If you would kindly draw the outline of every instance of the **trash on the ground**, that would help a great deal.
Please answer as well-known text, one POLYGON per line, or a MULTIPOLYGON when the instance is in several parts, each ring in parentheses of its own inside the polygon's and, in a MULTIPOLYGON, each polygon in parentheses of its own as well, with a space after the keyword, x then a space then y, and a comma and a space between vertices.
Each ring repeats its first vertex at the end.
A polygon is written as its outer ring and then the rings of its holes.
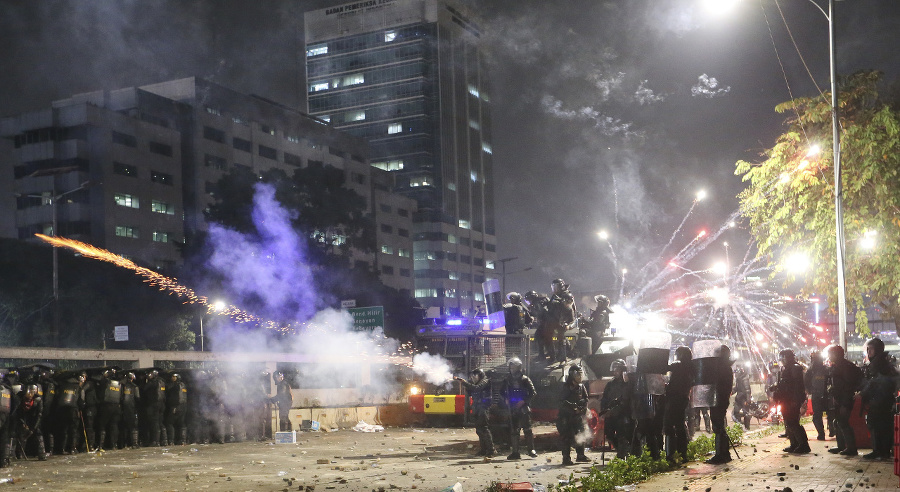
POLYGON ((618 491, 623 491, 627 492, 634 491, 636 487, 633 483, 628 485, 619 486, 615 486, 615 490, 618 491))
POLYGON ((463 492, 463 488, 462 483, 458 482, 454 484, 454 485, 446 487, 447 488, 441 490, 441 492, 463 492))
POLYGON ((497 483, 499 490, 514 492, 534 492, 535 488, 530 482, 519 482, 515 483, 497 483))
POLYGON ((320 422, 313 420, 301 420, 301 430, 306 431, 320 431, 320 422))
POLYGON ((329 464, 331 460, 327 459, 320 459, 322 458, 316 460, 317 465, 318 464, 329 464))
POLYGON ((384 427, 380 425, 367 424, 367 423, 363 421, 359 421, 356 426, 353 427, 352 430, 358 432, 384 432, 384 427))
POLYGON ((287 473, 284 471, 279 471, 277 474, 277 476, 282 477, 286 475, 287 473))
POLYGON ((275 444, 283 444, 296 443, 296 431, 280 431, 275 433, 275 444))

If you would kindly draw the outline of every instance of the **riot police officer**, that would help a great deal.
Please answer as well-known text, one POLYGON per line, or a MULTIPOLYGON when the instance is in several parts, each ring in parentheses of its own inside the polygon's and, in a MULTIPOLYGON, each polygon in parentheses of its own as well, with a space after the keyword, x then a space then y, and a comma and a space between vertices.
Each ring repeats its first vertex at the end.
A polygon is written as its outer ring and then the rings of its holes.
POLYGON ((37 456, 42 462, 47 459, 41 425, 43 417, 43 401, 38 395, 38 386, 33 384, 25 385, 18 398, 18 404, 15 412, 14 437, 16 444, 16 457, 26 459, 25 451, 29 441, 34 439, 37 449, 37 456))
POLYGON ((800 423, 800 407, 806 400, 803 372, 803 368, 796 360, 794 352, 789 349, 783 349, 778 356, 782 367, 778 381, 772 389, 775 401, 780 404, 786 431, 790 444, 784 451, 795 454, 805 454, 811 451, 805 430, 800 423))
POLYGON ((893 406, 897 389, 897 372, 889 355, 885 350, 884 342, 878 338, 874 338, 867 341, 865 345, 866 352, 869 363, 866 367, 864 384, 860 393, 863 407, 867 407, 866 423, 871 436, 872 446, 872 452, 863 456, 864 459, 890 459, 893 442, 892 424, 893 418, 893 406))
POLYGON ((112 377, 112 371, 105 370, 101 379, 99 389, 101 402, 98 421, 99 427, 99 437, 97 445, 102 449, 114 449, 118 446, 119 436, 119 427, 122 416, 122 408, 121 404, 122 396, 122 382, 112 377), (109 436, 109 445, 107 448, 106 441, 109 436))
POLYGON ((0 380, 0 468, 4 468, 10 465, 9 453, 11 416, 15 407, 14 396, 11 388, 8 384, 5 375, 0 380))
POLYGON ((669 380, 665 390, 664 431, 666 438, 666 459, 670 462, 675 462, 675 453, 677 453, 682 461, 686 459, 688 442, 688 435, 685 417, 689 401, 689 394, 694 382, 694 369, 692 365, 692 353, 689 347, 681 346, 675 350, 675 361, 668 366, 669 380))
POLYGON ((79 414, 82 403, 82 395, 81 388, 85 380, 85 376, 83 373, 66 378, 61 384, 56 409, 57 420, 60 426, 60 438, 63 454, 72 454, 77 450, 78 436, 79 414))
POLYGON ((181 376, 177 373, 170 374, 170 380, 166 387, 165 394, 166 405, 165 408, 164 423, 166 430, 167 445, 171 446, 176 444, 180 445, 186 443, 186 434, 185 417, 187 410, 187 404, 188 389, 181 376))
POLYGON ((534 448, 534 439, 531 424, 531 417, 530 404, 536 393, 534 385, 530 378, 523 373, 523 366, 520 359, 514 357, 508 361, 509 374, 505 381, 501 393, 510 412, 510 440, 512 452, 506 459, 513 460, 521 459, 519 448, 519 430, 521 429, 526 442, 527 455, 535 458, 538 454, 534 448))
POLYGON ((600 347, 601 339, 609 330, 611 325, 609 315, 613 312, 610 307, 610 299, 602 293, 593 297, 597 305, 596 309, 591 312, 590 319, 590 325, 591 329, 590 336, 592 340, 592 351, 595 352, 600 347))
POLYGON ((55 431, 56 431, 54 419, 49 417, 54 416, 56 410, 58 385, 53 378, 53 370, 45 367, 41 370, 39 378, 40 390, 44 405, 44 414, 46 418, 42 419, 42 429, 45 441, 45 449, 48 454, 55 453, 55 431))
POLYGON ((557 337, 556 346, 550 353, 551 361, 555 360, 563 363, 567 358, 567 342, 564 332, 576 321, 577 315, 577 309, 574 300, 574 295, 569 291, 568 286, 563 279, 559 278, 552 281, 551 286, 552 290, 552 294, 548 303, 548 314, 558 326, 556 334, 557 337))
POLYGON ((614 378, 606 384, 601 399, 601 414, 605 419, 604 429, 606 437, 616 450, 618 458, 625 459, 629 452, 634 423, 631 418, 631 401, 633 390, 632 385, 625 379, 626 365, 624 360, 616 359, 609 366, 614 378))
POLYGON ((734 363, 730 358, 730 348, 723 344, 717 349, 715 354, 718 359, 718 368, 715 389, 715 400, 716 404, 709 409, 712 428, 715 438, 715 455, 705 462, 709 464, 722 464, 732 461, 730 453, 730 439, 727 434, 726 419, 727 411, 733 387, 734 376, 730 366, 734 363))
POLYGON ((831 345, 825 350, 831 366, 831 377, 827 389, 831 396, 829 410, 834 410, 834 422, 836 433, 836 447, 828 449, 829 453, 838 454, 846 456, 858 456, 858 451, 854 431, 849 421, 854 403, 855 394, 862 379, 862 371, 854 364, 846 359, 844 349, 839 345, 831 345))
POLYGON ((471 377, 469 381, 459 377, 454 377, 454 380, 459 381, 466 389, 467 394, 472 400, 471 413, 474 420, 476 433, 479 438, 479 443, 480 447, 477 455, 481 456, 492 457, 495 455, 493 440, 489 425, 488 410, 491 404, 491 382, 482 369, 476 367, 471 373, 471 377))
MULTIPOLYGON (((810 353, 810 366, 807 370, 804 376, 804 382, 806 390, 809 394, 812 406, 812 422, 817 432, 817 440, 821 441, 825 441, 825 426, 823 422, 823 413, 825 413, 827 408, 826 397, 826 382, 829 376, 829 369, 824 365, 824 361, 821 353, 817 350, 810 353)), ((831 432, 831 419, 829 414, 826 419, 828 422, 828 428, 831 432)))
POLYGON ((83 431, 86 436, 86 450, 90 451, 96 448, 96 440, 95 425, 100 403, 96 383, 86 372, 82 371, 84 382, 81 387, 82 397, 82 413, 81 418, 83 427, 83 431))
POLYGON ((142 404, 141 423, 144 427, 145 437, 143 441, 144 445, 157 448, 160 444, 161 428, 161 414, 165 407, 165 387, 159 377, 159 373, 156 369, 152 369, 147 374, 147 381, 141 390, 141 402, 142 404))
POLYGON ((289 412, 292 407, 292 394, 290 385, 285 379, 283 371, 275 371, 272 376, 276 386, 276 393, 271 401, 278 407, 279 423, 279 431, 292 431, 292 424, 290 419, 289 412))
POLYGON ((582 383, 583 379, 582 369, 575 364, 569 367, 567 378, 561 393, 556 426, 562 441, 562 454, 563 458, 562 465, 566 466, 574 464, 571 458, 571 450, 574 446, 576 453, 576 462, 591 462, 585 454, 584 436, 586 425, 586 415, 588 399, 587 391, 582 383))
POLYGON ((122 429, 124 433, 123 445, 126 445, 136 449, 139 445, 138 416, 137 414, 140 403, 140 390, 135 382, 136 376, 134 372, 127 372, 121 386, 122 397, 121 400, 122 429))

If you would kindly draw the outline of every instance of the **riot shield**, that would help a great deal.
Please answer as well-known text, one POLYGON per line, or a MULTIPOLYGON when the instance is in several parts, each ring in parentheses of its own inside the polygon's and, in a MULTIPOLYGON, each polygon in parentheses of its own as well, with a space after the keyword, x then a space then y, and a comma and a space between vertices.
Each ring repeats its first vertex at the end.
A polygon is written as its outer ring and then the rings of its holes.
POLYGON ((716 385, 719 371, 722 370, 722 364, 716 352, 722 345, 721 340, 703 340, 694 342, 692 349, 695 374, 695 382, 690 393, 690 404, 692 408, 707 407, 715 407, 717 402, 716 393, 716 385))
POLYGON ((657 407, 655 400, 665 392, 665 375, 667 371, 669 354, 671 345, 671 334, 662 332, 649 332, 643 334, 636 342, 636 353, 634 363, 635 379, 633 401, 633 408, 634 418, 639 419, 654 418, 657 407))

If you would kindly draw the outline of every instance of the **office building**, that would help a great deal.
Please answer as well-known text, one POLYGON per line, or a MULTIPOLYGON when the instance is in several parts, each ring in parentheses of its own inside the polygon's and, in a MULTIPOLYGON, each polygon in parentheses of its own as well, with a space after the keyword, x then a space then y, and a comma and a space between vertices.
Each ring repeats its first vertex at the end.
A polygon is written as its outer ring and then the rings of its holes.
POLYGON ((494 220, 490 95, 485 58, 481 49, 479 26, 457 6, 442 0, 367 0, 341 4, 305 13, 304 22, 307 81, 307 112, 350 134, 367 139, 371 147, 370 165, 396 175, 396 192, 415 199, 419 206, 413 221, 416 299, 425 307, 440 307, 445 314, 473 315, 485 305, 481 282, 495 277, 496 247, 494 220))

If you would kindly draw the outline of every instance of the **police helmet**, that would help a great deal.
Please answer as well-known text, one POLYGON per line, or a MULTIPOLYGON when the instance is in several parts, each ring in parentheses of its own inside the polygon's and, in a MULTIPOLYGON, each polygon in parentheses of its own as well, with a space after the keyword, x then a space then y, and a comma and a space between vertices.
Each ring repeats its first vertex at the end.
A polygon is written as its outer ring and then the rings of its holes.
POLYGON ((603 308, 608 307, 610 303, 610 299, 605 295, 601 294, 594 296, 594 301, 598 303, 598 307, 603 308))
POLYGON ((479 380, 483 380, 486 376, 485 372, 480 368, 477 368, 472 370, 470 374, 475 377, 479 377, 479 380))
POLYGON ((570 376, 577 373, 578 374, 582 374, 583 372, 582 368, 578 365, 573 364, 569 367, 568 372, 570 376))
POLYGON ((170 379, 174 382, 178 382, 182 379, 181 378, 180 374, 176 373, 172 373, 170 377, 170 379))
POLYGON ((613 372, 620 370, 625 371, 626 369, 626 364, 624 360, 620 359, 613 360, 610 366, 610 371, 613 372))
POLYGON ((522 361, 517 357, 514 357, 508 360, 508 367, 510 371, 510 373, 516 372, 516 371, 521 369, 522 365, 522 361))
POLYGON ((272 375, 273 379, 273 380, 277 380, 280 376, 282 378, 284 377, 284 373, 281 371, 274 371, 272 375))
POLYGON ((506 295, 508 301, 512 303, 519 303, 523 300, 522 295, 517 292, 511 292, 506 295))
POLYGON ((551 282, 551 287, 555 292, 557 289, 561 290, 565 290, 568 286, 563 279, 559 278, 555 279, 551 282))
POLYGON ((30 384, 24 387, 24 391, 25 395, 31 396, 33 397, 38 395, 39 391, 39 389, 37 385, 34 384, 30 384))
POLYGON ((678 346, 675 351, 675 359, 682 362, 687 362, 692 360, 692 352, 690 348, 686 346, 678 346))
POLYGON ((135 373, 130 371, 125 375, 126 380, 130 381, 134 381, 136 377, 135 373))
POLYGON ((826 353, 828 354, 829 358, 840 359, 844 358, 845 352, 842 346, 837 344, 832 344, 826 348, 826 353))
POLYGON ((875 351, 875 355, 879 355, 885 352, 885 345, 883 341, 879 338, 872 338, 865 343, 865 347, 873 347, 874 351, 875 351))

